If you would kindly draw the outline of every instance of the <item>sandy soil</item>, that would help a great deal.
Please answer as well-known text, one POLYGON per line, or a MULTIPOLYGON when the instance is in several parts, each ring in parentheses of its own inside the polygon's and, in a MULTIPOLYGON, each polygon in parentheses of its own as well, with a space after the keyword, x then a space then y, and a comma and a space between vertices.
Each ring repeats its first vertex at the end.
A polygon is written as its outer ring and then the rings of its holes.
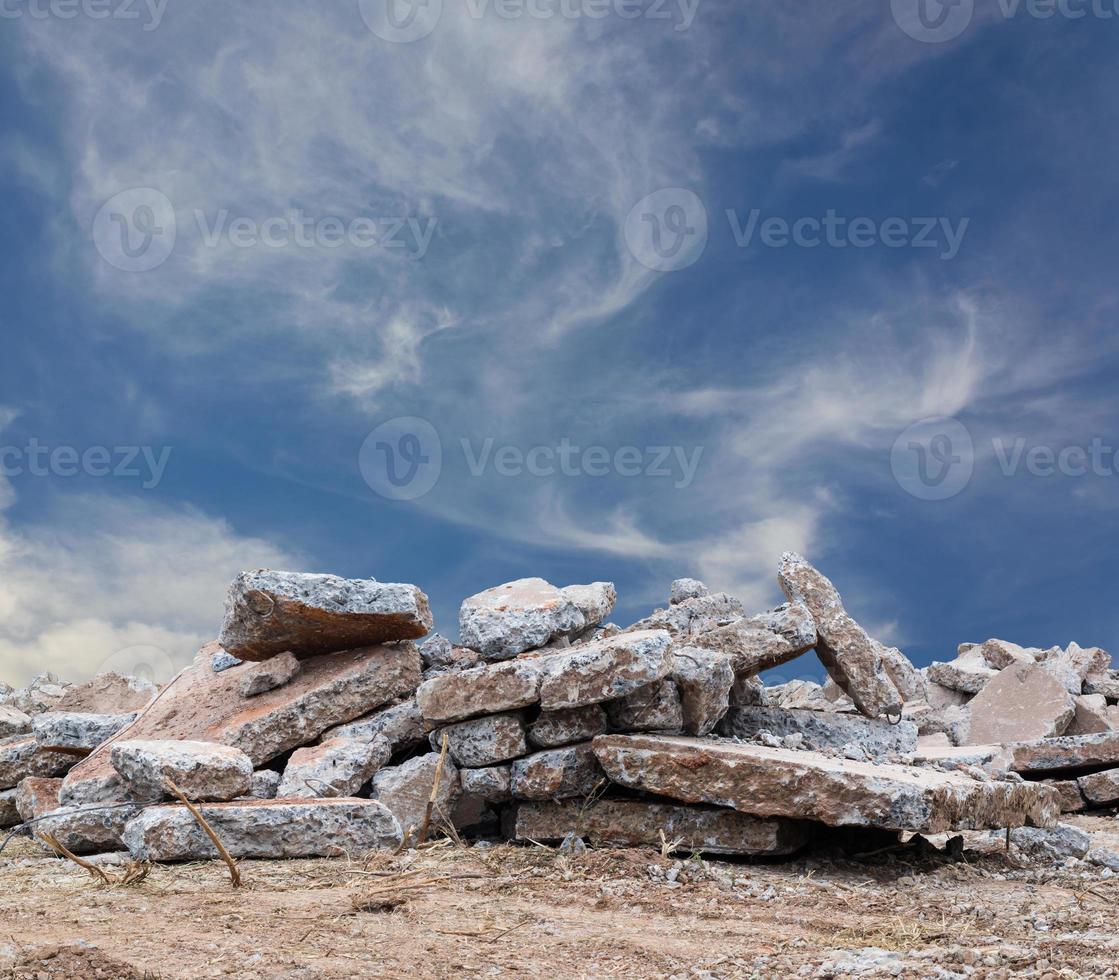
MULTIPOLYGON (((820 976, 989 977, 1028 976, 1071 977, 1119 975, 1119 877, 1082 863, 1058 868, 1020 867, 1003 851, 956 860, 913 848, 857 857, 857 848, 780 862, 718 862, 645 850, 592 851, 568 855, 537 847, 457 847, 447 843, 419 852, 336 860, 242 863, 244 886, 234 891, 221 863, 155 867, 137 884, 98 884, 84 871, 21 839, 0 856, 0 977, 90 977, 489 977, 700 978, 820 976)), ((1093 832, 1098 846, 1119 846, 1116 817, 1078 817, 1069 821, 1093 832)), ((109 865, 106 872, 119 879, 126 868, 109 865)))

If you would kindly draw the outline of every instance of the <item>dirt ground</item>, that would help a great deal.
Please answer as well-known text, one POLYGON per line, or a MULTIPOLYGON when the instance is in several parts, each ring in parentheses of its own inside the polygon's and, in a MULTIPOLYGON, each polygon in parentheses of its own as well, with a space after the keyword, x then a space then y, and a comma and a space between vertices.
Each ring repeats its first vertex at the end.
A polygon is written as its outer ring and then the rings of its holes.
MULTIPOLYGON (((1002 850, 959 860, 910 848, 872 854, 820 852, 781 862, 716 861, 652 850, 591 850, 574 855, 534 846, 459 847, 446 842, 426 850, 348 859, 241 863, 244 886, 234 891, 222 863, 155 867, 138 883, 97 883, 87 872, 21 838, 0 855, 0 976, 26 978, 85 977, 407 977, 692 978, 880 976, 924 977, 1119 976, 1119 876, 1082 863, 1061 867, 1021 867, 1002 850)), ((1093 833, 1095 846, 1119 847, 1119 821, 1114 817, 1072 817, 1069 821, 1093 833)), ((119 880, 127 867, 108 865, 105 872, 119 880)))

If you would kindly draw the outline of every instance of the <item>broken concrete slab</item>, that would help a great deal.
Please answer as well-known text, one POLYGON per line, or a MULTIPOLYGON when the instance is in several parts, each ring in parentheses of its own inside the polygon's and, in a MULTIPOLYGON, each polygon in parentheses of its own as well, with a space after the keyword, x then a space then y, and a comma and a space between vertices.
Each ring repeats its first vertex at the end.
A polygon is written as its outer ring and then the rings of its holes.
POLYGON ((926 676, 926 700, 932 710, 938 710, 949 707, 959 707, 965 705, 970 699, 972 695, 942 685, 926 676))
POLYGON ((1012 829, 1010 833, 1011 844, 1025 857, 1035 862, 1056 863, 1071 857, 1081 859, 1086 856, 1091 845, 1091 839, 1089 835, 1078 828, 1065 824, 1058 824, 1050 828, 1039 828, 1023 827, 1012 829))
POLYGON ((529 740, 539 748, 552 748, 587 741, 600 734, 604 734, 608 729, 608 722, 606 713, 601 703, 581 707, 541 712, 535 721, 529 726, 528 733, 529 740))
MULTIPOLYGON (((199 809, 229 852, 236 859, 274 859, 328 857, 360 854, 372 850, 395 850, 401 843, 401 828, 395 817, 381 804, 368 800, 338 798, 309 801, 259 800, 205 805, 199 809)), ((165 862, 215 860, 220 855, 187 808, 173 804, 147 808, 128 823, 122 839, 135 860, 165 862)))
POLYGON ((990 667, 983 656, 980 647, 976 647, 948 662, 934 662, 926 670, 928 679, 943 687, 970 695, 976 695, 992 680, 998 675, 999 671, 990 667))
POLYGON ((782 557, 778 577, 782 589, 790 602, 802 602, 808 609, 816 623, 818 637, 816 647, 819 658, 835 681, 851 698, 862 713, 873 718, 885 714, 900 714, 902 698, 883 666, 880 646, 846 612, 839 593, 829 579, 798 555, 786 552, 782 557))
POLYGON ((1108 706, 1106 697, 1100 694, 1074 696, 1075 712, 1072 721, 1063 734, 1072 735, 1095 734, 1112 730, 1114 726, 1108 712, 1108 706))
POLYGON ((173 796, 167 781, 173 782, 191 801, 227 801, 250 793, 254 764, 244 752, 226 745, 209 742, 182 740, 127 740, 117 740, 110 748, 111 764, 121 778, 128 799, 143 802, 156 802, 173 796))
POLYGON ((1023 774, 1034 774, 1074 770, 1102 769, 1119 766, 1119 732, 1106 732, 1093 735, 1066 736, 1014 743, 1007 746, 1012 755, 1012 769, 1023 774))
POLYGON ((993 775, 1001 776, 1010 771, 1011 757, 1004 745, 954 746, 945 735, 939 734, 932 736, 919 736, 914 756, 914 763, 962 767, 975 767, 986 771, 993 775))
POLYGON ((66 748, 92 751, 134 721, 138 714, 134 712, 122 715, 110 715, 70 712, 49 711, 35 716, 33 720, 33 732, 40 745, 46 748, 66 748))
MULTIPOLYGON (((415 834, 422 825, 438 767, 440 754, 435 752, 410 759, 400 765, 381 769, 373 778, 371 797, 386 805, 397 818, 404 832, 415 834)), ((452 759, 447 758, 444 764, 431 825, 432 831, 436 832, 452 819, 455 805, 461 793, 461 782, 458 769, 452 759)))
POLYGON ((21 781, 15 792, 15 805, 22 821, 30 821, 59 808, 59 795, 62 782, 60 778, 29 777, 21 781))
POLYGON ((56 838, 66 848, 77 855, 92 854, 121 850, 123 833, 128 821, 141 811, 141 807, 132 803, 98 804, 81 807, 62 807, 42 817, 36 825, 35 830, 37 834, 48 834, 56 838))
POLYGON ((23 821, 17 806, 17 789, 0 790, 0 830, 5 830, 18 825, 23 821))
POLYGON ((389 760, 392 754, 388 741, 380 737, 370 741, 342 738, 333 738, 318 745, 298 749, 292 755, 285 769, 276 796, 287 799, 349 797, 354 796, 389 760))
POLYGON ((449 640, 437 633, 428 637, 418 645, 425 673, 429 671, 440 672, 451 670, 461 670, 476 666, 482 661, 478 651, 465 647, 453 645, 449 640))
POLYGON ((925 677, 899 649, 878 643, 877 649, 886 673, 905 702, 924 700, 927 694, 925 677))
POLYGON ((1062 813, 1081 812, 1087 808, 1088 803, 1081 791, 1077 780, 1071 779, 1067 780, 1048 780, 1044 782, 1059 794, 1062 813))
POLYGON ((260 799, 273 799, 277 797, 282 777, 281 773, 270 769, 264 769, 253 772, 251 786, 248 794, 250 798, 260 799))
POLYGON ((671 636, 664 630, 627 632, 607 639, 581 644, 568 652, 541 657, 540 706, 545 711, 565 709, 622 698, 647 685, 665 678, 673 667, 671 636))
POLYGON ((487 803, 496 804, 504 803, 511 800, 511 781, 512 767, 507 765, 473 769, 461 769, 460 774, 462 790, 464 794, 478 797, 487 803))
POLYGON ((741 601, 726 593, 715 593, 688 599, 663 609, 657 609, 648 617, 626 628, 623 632, 638 632, 652 630, 666 630, 675 637, 688 642, 700 634, 731 623, 743 617, 743 607, 741 601))
POLYGON ((27 714, 13 707, 0 705, 0 740, 32 733, 32 718, 27 714))
POLYGON ((1031 824, 1046 826, 1056 823, 1060 804, 1055 790, 1036 784, 994 780, 980 781, 960 773, 882 763, 855 762, 810 752, 685 737, 606 735, 594 739, 594 752, 608 777, 618 784, 692 803, 711 803, 759 816, 810 819, 834 826, 862 826, 927 833, 1031 824))
POLYGON ((332 738, 353 738, 365 741, 372 741, 378 737, 386 738, 393 754, 423 745, 426 740, 422 718, 415 697, 410 697, 404 701, 323 733, 322 741, 332 738))
POLYGON ((301 659, 340 651, 423 637, 431 630, 432 618, 426 595, 414 585, 377 582, 371 579, 346 579, 331 575, 258 570, 240 573, 230 586, 219 643, 226 652, 242 660, 262 661, 288 650, 301 659))
POLYGON ((806 822, 781 819, 764 820, 729 809, 685 806, 633 800, 603 800, 588 806, 580 801, 523 803, 518 805, 513 822, 513 837, 522 841, 550 842, 563 841, 570 833, 600 847, 662 847, 665 840, 680 841, 683 852, 723 855, 768 856, 789 855, 800 849, 811 837, 815 825, 806 822))
MULTIPOLYGON (((1112 665, 1112 658, 1108 652, 1098 647, 1083 648, 1077 642, 1071 642, 1063 652, 1064 658, 1070 662, 1082 680, 1092 674, 1098 674, 1108 671, 1112 665)), ((1051 651, 1047 651, 1043 658, 1051 655, 1051 651)))
POLYGON ((674 580, 671 584, 669 601, 670 605, 677 605, 687 600, 704 597, 711 594, 710 589, 701 581, 691 578, 681 578, 674 580))
POLYGON ((1112 804, 1119 800, 1119 769, 1111 769, 1079 777, 1076 782, 1080 791, 1085 799, 1091 804, 1098 805, 1112 804))
POLYGON ((485 665, 453 674, 436 676, 425 680, 416 691, 416 698, 425 726, 432 728, 480 715, 493 714, 530 706, 539 700, 544 658, 535 657, 485 665))
POLYGON ((1089 673, 1085 678, 1083 688, 1084 694, 1101 694, 1111 703, 1119 701, 1119 671, 1110 670, 1105 672, 1089 673))
POLYGON ((869 719, 859 715, 773 707, 733 707, 728 712, 720 728, 721 733, 731 737, 749 739, 764 731, 780 737, 796 734, 803 735, 807 748, 814 750, 842 750, 850 744, 860 745, 870 757, 882 757, 913 752, 917 749, 918 734, 917 725, 905 720, 895 725, 884 719, 869 719))
POLYGON ((671 679, 678 690, 683 713, 683 730, 691 735, 704 736, 710 733, 726 713, 729 706, 730 693, 735 680, 735 673, 730 656, 694 647, 676 648, 671 679))
POLYGON ((991 744, 1045 738, 1062 735, 1075 714, 1075 704, 1072 697, 1045 666, 1031 663, 1026 665, 1011 665, 1001 671, 966 706, 970 717, 966 740, 967 744, 991 744))
MULTIPOLYGON (((257 767, 287 752, 313 741, 326 730, 351 721, 412 692, 419 679, 420 660, 414 644, 404 643, 391 646, 369 647, 304 660, 300 675, 287 685, 247 701, 240 696, 238 669, 215 674, 209 667, 209 656, 199 658, 175 678, 133 724, 116 736, 120 739, 170 739, 215 742, 242 750, 257 767)), ((119 799, 123 788, 109 759, 110 742, 79 763, 68 776, 61 793, 64 804, 119 799)))
POLYGON ((300 661, 290 652, 284 652, 267 660, 251 664, 240 673, 240 689, 242 697, 248 698, 273 690, 290 682, 301 670, 300 661))
POLYGON ((683 732, 684 716, 679 692, 673 681, 665 680, 644 686, 626 697, 606 703, 605 708, 610 728, 619 731, 678 733, 683 732))
POLYGON ((526 651, 540 648, 559 637, 570 638, 603 621, 613 609, 617 597, 613 584, 602 582, 560 589, 539 578, 525 578, 489 589, 463 600, 460 610, 460 643, 478 651, 487 659, 506 660, 526 651))
POLYGON ((30 776, 50 777, 61 776, 74 765, 77 757, 67 754, 42 751, 42 747, 35 737, 31 736, 15 736, 5 739, 0 739, 0 790, 13 789, 24 779, 30 776))
POLYGON ((128 676, 109 671, 97 675, 87 682, 70 686, 54 707, 55 711, 113 715, 123 715, 139 711, 146 707, 159 692, 159 686, 143 678, 128 676))
POLYGON ((580 745, 544 751, 512 763, 511 794, 516 800, 547 800, 589 796, 605 777, 597 762, 591 742, 580 745))
POLYGON ((523 720, 519 712, 512 712, 459 722, 434 731, 430 734, 430 746, 437 751, 441 749, 443 736, 447 736, 450 755, 458 765, 473 768, 488 766, 525 755, 528 751, 523 720))

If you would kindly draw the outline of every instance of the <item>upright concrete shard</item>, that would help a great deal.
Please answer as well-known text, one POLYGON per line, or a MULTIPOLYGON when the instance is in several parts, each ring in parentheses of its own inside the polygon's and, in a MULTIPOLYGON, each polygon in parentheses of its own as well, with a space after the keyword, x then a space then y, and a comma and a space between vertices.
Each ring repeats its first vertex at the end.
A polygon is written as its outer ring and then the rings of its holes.
POLYGON ((1023 774, 1031 774, 1119 767, 1119 732, 1107 732, 1093 735, 1055 737, 1012 743, 1006 747, 1012 756, 1011 769, 1023 774))
POLYGON ((918 728, 909 720, 893 724, 884 719, 869 719, 854 714, 758 706, 754 707, 734 707, 729 710, 719 731, 729 737, 750 739, 765 731, 777 736, 801 734, 807 748, 818 751, 841 750, 850 745, 861 746, 871 758, 915 752, 917 748, 918 728))
POLYGON ((371 579, 350 580, 331 575, 258 570, 239 574, 230 587, 219 642, 224 651, 241 660, 262 661, 288 651, 302 659, 345 650, 423 637, 430 631, 433 622, 426 595, 414 585, 381 583, 371 579))
POLYGON ((492 660, 506 660, 526 651, 540 648, 558 638, 571 638, 603 621, 615 607, 616 593, 613 584, 604 582, 558 588, 539 578, 526 578, 498 586, 467 598, 460 607, 460 642, 492 660))
POLYGON ((790 602, 803 602, 815 620, 818 636, 816 650, 820 659, 838 685, 844 690, 863 714, 872 718, 885 714, 901 714, 902 698, 886 671, 882 661, 881 648, 847 613, 838 592, 832 583, 799 555, 787 553, 782 556, 778 581, 790 602))
POLYGON ((814 826, 808 822, 779 819, 765 820, 723 808, 693 807, 633 800, 604 800, 589 806, 580 801, 525 802, 517 806, 513 823, 513 838, 523 841, 550 842, 562 841, 571 833, 599 847, 661 847, 664 840, 682 840, 681 851, 723 855, 762 856, 781 856, 795 853, 810 839, 814 826))
POLYGON ((692 803, 710 803, 762 817, 785 817, 814 820, 833 826, 860 826, 929 833, 1026 825, 1051 826, 1061 813, 1057 792, 1043 785, 1006 781, 980 781, 959 773, 889 764, 860 763, 809 752, 681 737, 607 735, 594 739, 594 752, 607 775, 620 785, 692 803))
POLYGON ((183 740, 118 740, 108 749, 111 762, 123 782, 128 799, 147 802, 156 802, 174 796, 168 783, 172 783, 191 801, 228 801, 251 792, 254 765, 247 755, 238 749, 218 743, 183 740))
MULTIPOLYGON (((295 748, 311 743, 327 729, 349 722, 412 692, 420 678, 420 660, 414 644, 406 643, 347 651, 304 660, 300 675, 289 684, 246 701, 240 694, 239 668, 215 674, 209 667, 209 656, 201 656, 177 676, 135 722, 117 735, 116 739, 180 739, 219 743, 242 750, 257 767, 295 748)), ((110 762, 111 741, 96 750, 69 773, 63 787, 62 802, 72 804, 121 799, 126 792, 110 762)))
MULTIPOLYGON (((372 850, 392 850, 399 846, 402 837, 399 822, 382 804, 368 800, 340 798, 308 801, 278 800, 257 800, 205 805, 200 810, 234 859, 268 859, 307 858, 355 855, 372 850)), ((147 808, 127 824, 122 839, 135 860, 165 862, 216 860, 219 856, 215 847, 185 806, 167 805, 147 808)))
POLYGON ((727 655, 694 647, 676 648, 671 679, 679 691, 682 708, 683 730, 690 735, 705 736, 711 732, 728 710, 730 695, 736 677, 731 658, 727 655))
POLYGON ((734 670, 739 675, 748 677, 798 658, 815 647, 817 640, 816 623, 804 603, 793 602, 754 616, 737 618, 725 625, 691 635, 687 641, 690 645, 726 654, 731 658, 734 670))
POLYGON ((922 701, 927 697, 927 687, 925 677, 901 651, 895 647, 887 647, 879 642, 878 651, 887 675, 905 702, 922 701))
POLYGON ((1058 679, 1042 664, 1031 663, 1023 665, 1011 665, 999 672, 966 706, 970 717, 966 744, 991 744, 1053 737, 1062 734, 1074 717, 1075 701, 1058 679))

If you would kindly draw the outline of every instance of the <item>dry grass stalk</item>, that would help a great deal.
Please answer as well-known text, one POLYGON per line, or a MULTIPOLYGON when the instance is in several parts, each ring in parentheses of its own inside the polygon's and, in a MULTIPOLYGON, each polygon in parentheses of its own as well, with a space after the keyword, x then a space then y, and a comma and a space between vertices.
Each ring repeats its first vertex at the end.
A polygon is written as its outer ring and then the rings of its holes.
POLYGON ((421 871, 413 871, 394 876, 389 880, 377 884, 364 890, 352 898, 352 906, 355 912, 386 912, 406 904, 412 893, 428 889, 447 880, 447 876, 430 876, 421 871))
POLYGON ((36 835, 59 856, 68 859, 83 869, 103 886, 109 886, 113 880, 99 867, 78 857, 70 851, 54 836, 45 832, 36 835))
POLYGON ((179 788, 170 779, 166 779, 166 785, 168 789, 181 803, 187 807, 196 821, 216 847, 222 859, 229 869, 232 885, 235 889, 242 886, 242 880, 236 862, 230 854, 216 833, 204 817, 199 808, 189 801, 179 788))
POLYGON ((433 782, 431 793, 426 808, 424 817, 417 840, 417 846, 424 844, 426 841, 436 803, 449 746, 449 736, 444 731, 440 754, 433 782))

